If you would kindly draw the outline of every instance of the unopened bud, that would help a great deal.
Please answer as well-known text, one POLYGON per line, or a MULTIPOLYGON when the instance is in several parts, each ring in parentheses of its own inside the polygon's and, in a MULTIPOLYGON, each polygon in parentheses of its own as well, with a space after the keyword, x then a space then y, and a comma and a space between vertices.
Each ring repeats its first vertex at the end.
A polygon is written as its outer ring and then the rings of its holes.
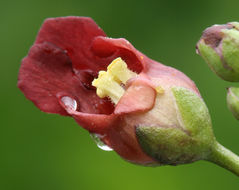
POLYGON ((206 29, 203 34, 196 47, 197 49, 197 53, 202 56, 209 66, 218 76, 227 81, 235 82, 239 81, 239 22, 233 22, 223 25, 214 25, 206 29))

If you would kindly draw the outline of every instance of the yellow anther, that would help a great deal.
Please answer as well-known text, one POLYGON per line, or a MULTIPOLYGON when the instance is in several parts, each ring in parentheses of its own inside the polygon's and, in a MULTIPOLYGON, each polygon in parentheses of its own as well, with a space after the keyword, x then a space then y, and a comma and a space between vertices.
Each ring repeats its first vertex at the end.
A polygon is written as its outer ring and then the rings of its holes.
POLYGON ((164 89, 160 86, 157 86, 155 89, 157 93, 162 94, 164 93, 164 89))
POLYGON ((126 84, 127 81, 134 76, 136 76, 136 73, 135 73, 131 71, 127 68, 127 64, 119 57, 112 61, 112 62, 107 68, 107 72, 114 77, 114 80, 120 83, 126 84))
POLYGON ((103 98, 107 96, 111 98, 112 101, 116 104, 118 103, 119 99, 123 96, 124 92, 124 88, 120 85, 123 83, 124 84, 131 78, 137 75, 137 74, 131 71, 127 68, 127 65, 120 57, 114 60, 113 60, 111 64, 107 67, 107 71, 100 71, 98 77, 98 78, 93 80, 92 85, 96 87, 97 89, 96 94, 101 98, 103 98))

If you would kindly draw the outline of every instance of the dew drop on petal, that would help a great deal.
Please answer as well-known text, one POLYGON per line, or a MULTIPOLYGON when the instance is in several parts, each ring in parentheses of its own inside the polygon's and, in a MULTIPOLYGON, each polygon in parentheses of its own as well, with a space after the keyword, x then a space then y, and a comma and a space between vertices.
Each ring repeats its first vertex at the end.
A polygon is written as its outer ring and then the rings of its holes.
POLYGON ((93 133, 90 134, 90 135, 93 139, 99 148, 105 151, 113 151, 113 149, 108 146, 101 141, 100 138, 101 135, 93 133))
POLYGON ((65 96, 61 98, 61 100, 65 105, 67 107, 75 111, 77 108, 77 104, 76 100, 72 99, 71 97, 65 96))

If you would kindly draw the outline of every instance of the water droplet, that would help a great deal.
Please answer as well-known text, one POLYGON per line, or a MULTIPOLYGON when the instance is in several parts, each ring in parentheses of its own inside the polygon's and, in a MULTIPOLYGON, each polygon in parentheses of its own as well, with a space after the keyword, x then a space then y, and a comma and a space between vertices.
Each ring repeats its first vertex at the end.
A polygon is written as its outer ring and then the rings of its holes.
POLYGON ((108 146, 101 141, 100 138, 101 137, 103 137, 101 135, 93 133, 90 134, 90 135, 93 139, 99 148, 105 151, 113 151, 113 149, 108 146))
POLYGON ((65 105, 66 106, 75 111, 77 108, 77 104, 76 100, 72 99, 71 97, 65 96, 61 98, 61 100, 65 105))

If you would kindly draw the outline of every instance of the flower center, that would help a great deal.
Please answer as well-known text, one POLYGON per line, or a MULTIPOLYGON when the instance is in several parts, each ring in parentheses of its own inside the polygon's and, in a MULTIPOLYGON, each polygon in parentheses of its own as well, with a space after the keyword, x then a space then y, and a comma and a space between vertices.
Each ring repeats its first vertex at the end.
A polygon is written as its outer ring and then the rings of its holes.
POLYGON ((123 95, 125 91, 123 87, 129 79, 130 79, 137 76, 138 75, 127 68, 127 65, 120 57, 113 60, 109 66, 108 64, 107 71, 99 71, 99 73, 98 78, 93 80, 92 85, 96 87, 97 88, 96 93, 100 98, 108 97, 112 100, 114 104, 117 104, 119 100, 123 95))

